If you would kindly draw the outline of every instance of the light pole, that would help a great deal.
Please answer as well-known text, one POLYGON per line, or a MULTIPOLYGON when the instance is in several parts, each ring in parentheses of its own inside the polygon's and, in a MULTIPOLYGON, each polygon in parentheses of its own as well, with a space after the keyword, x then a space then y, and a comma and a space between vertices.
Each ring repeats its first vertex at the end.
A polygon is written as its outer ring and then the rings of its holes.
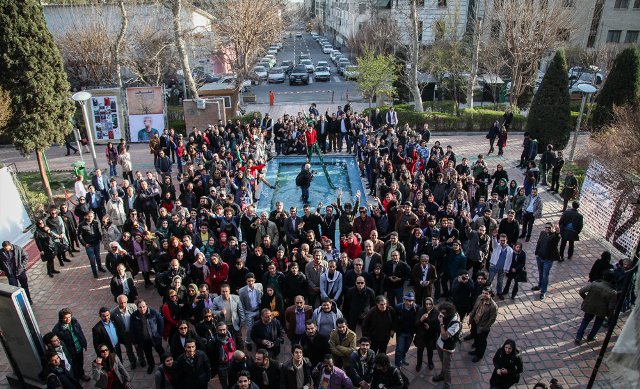
POLYGON ((82 107, 88 143, 89 143, 91 154, 93 161, 95 171, 98 169, 98 164, 94 144, 92 131, 90 126, 88 113, 87 108, 87 101, 93 96, 88 92, 82 91, 74 94, 72 97, 73 100, 79 102, 82 107))
POLYGON ((574 132, 573 140, 571 150, 570 149, 569 161, 574 161, 574 155, 577 142, 578 134, 581 124, 584 109, 588 96, 596 92, 597 90, 593 85, 589 84, 578 84, 577 87, 582 95, 581 107, 580 110, 575 131, 574 132))

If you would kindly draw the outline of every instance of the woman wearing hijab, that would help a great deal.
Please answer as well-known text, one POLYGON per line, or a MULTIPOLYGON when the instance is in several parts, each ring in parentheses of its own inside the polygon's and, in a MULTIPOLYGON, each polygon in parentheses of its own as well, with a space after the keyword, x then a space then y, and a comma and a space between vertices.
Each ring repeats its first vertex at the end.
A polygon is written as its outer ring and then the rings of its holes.
POLYGON ((519 351, 516 347, 515 340, 507 339, 502 346, 496 353, 493 359, 494 369, 490 381, 490 389, 507 389, 518 383, 520 379, 520 375, 523 371, 523 366, 519 351))
POLYGON ((36 228, 34 234, 34 239, 40 252, 41 258, 42 261, 47 263, 47 275, 52 278, 54 274, 61 273, 54 269, 54 259, 57 253, 57 246, 55 242, 55 236, 48 226, 46 226, 44 219, 39 219, 36 223, 36 228))
POLYGON ((166 340, 176 332, 177 327, 182 315, 181 313, 181 309, 179 305, 179 297, 176 291, 169 288, 167 301, 162 305, 161 312, 162 316, 164 320, 164 324, 163 339, 166 340))
POLYGON ((591 282, 601 279, 604 272, 608 270, 613 270, 614 267, 611 263, 611 253, 608 251, 604 251, 601 255, 601 257, 595 261, 589 273, 588 277, 588 281, 591 282))
POLYGON ((421 370, 423 363, 423 354, 426 347, 427 350, 427 356, 428 366, 430 370, 434 370, 433 358, 433 354, 436 347, 436 343, 439 333, 438 311, 435 307, 433 297, 426 297, 424 300, 424 304, 417 314, 416 327, 416 334, 414 339, 414 343, 417 348, 417 354, 416 373, 421 370))

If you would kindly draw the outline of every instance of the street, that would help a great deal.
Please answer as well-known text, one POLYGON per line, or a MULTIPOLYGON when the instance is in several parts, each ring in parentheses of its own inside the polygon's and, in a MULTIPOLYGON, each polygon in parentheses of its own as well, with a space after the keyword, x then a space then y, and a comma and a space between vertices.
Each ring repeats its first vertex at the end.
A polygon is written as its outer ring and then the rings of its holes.
MULTIPOLYGON (((321 60, 329 63, 331 71, 331 81, 315 81, 312 73, 308 85, 297 85, 289 86, 288 82, 278 84, 274 83, 270 84, 264 81, 259 85, 251 86, 251 93, 255 93, 257 103, 268 103, 268 93, 271 89, 275 94, 275 103, 308 101, 309 102, 333 102, 337 104, 346 102, 347 96, 350 101, 362 98, 354 81, 345 81, 343 77, 337 74, 337 70, 328 54, 323 54, 322 49, 309 33, 303 33, 301 38, 294 33, 282 40, 283 47, 276 57, 278 67, 284 60, 292 60, 297 63, 300 53, 309 53, 314 66, 321 60)), ((342 48, 342 52, 346 53, 346 48, 342 48)), ((350 59, 355 63, 355 58, 350 59)))

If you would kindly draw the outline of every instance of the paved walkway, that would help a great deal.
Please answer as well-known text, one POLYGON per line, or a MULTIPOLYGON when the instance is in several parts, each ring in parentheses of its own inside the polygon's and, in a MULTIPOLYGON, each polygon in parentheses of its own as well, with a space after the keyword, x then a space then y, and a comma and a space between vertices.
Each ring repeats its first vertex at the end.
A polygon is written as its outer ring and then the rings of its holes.
MULTIPOLYGON (((554 376, 567 388, 585 388, 601 343, 597 341, 575 346, 573 339, 582 314, 579 308, 581 300, 576 291, 587 281, 586 276, 593 262, 605 248, 598 238, 586 231, 577 245, 574 259, 553 265, 549 289, 546 300, 540 301, 530 288, 538 279, 532 256, 542 223, 549 221, 556 222, 560 216, 561 204, 558 198, 542 191, 542 197, 545 202, 544 218, 537 221, 531 241, 523 246, 529 257, 528 267, 530 282, 523 284, 516 300, 499 302, 499 317, 492 329, 485 359, 474 364, 468 354, 470 344, 466 341, 453 358, 453 388, 487 388, 492 369, 491 357, 506 338, 515 339, 522 353, 525 371, 517 388, 530 388, 538 381, 548 382, 554 376)), ((57 320, 57 311, 63 307, 70 307, 82 325, 86 334, 90 334, 91 328, 98 320, 97 310, 101 306, 113 306, 113 300, 109 291, 109 278, 101 276, 98 280, 93 280, 86 255, 73 257, 73 262, 60 269, 63 273, 53 278, 47 277, 44 263, 39 262, 29 272, 34 304, 34 312, 43 334, 51 329, 57 320)), ((486 141, 483 135, 447 137, 434 136, 434 140, 440 140, 443 145, 451 144, 458 155, 475 158, 479 145, 485 145, 486 141)), ((511 177, 522 183, 523 174, 512 166, 520 151, 520 139, 513 137, 504 157, 488 157, 491 171, 498 162, 505 165, 511 177)), ((431 382, 433 372, 424 367, 420 374, 415 374, 415 348, 409 351, 407 374, 411 380, 411 387, 440 388, 431 382)), ((622 381, 624 377, 609 377, 606 363, 601 367, 596 384, 598 388, 627 388, 632 386, 622 381)), ((23 160, 8 149, 0 149, 0 161, 17 163, 19 170, 35 170, 35 161, 23 160)), ((48 151, 49 164, 54 169, 64 168, 75 159, 63 156, 64 150, 54 148, 48 151)), ((132 147, 135 169, 150 169, 149 156, 142 145, 132 147)), ((137 283, 142 298, 148 299, 150 307, 160 307, 160 298, 154 289, 146 289, 139 279, 137 283)), ((152 388, 151 377, 139 368, 133 374, 135 388, 152 388)), ((10 369, 4 353, 0 353, 0 389, 8 388, 5 375, 10 369)), ((95 356, 90 345, 85 361, 87 369, 95 356)), ((614 333, 613 344, 621 328, 622 322, 614 333)), ((216 388, 220 385, 214 379, 209 387, 216 388)), ((440 366, 436 356, 436 372, 440 366)), ((389 352, 393 356, 393 342, 389 352)), ((288 355, 288 346, 283 355, 288 355)), ((94 384, 86 384, 87 389, 94 384)))

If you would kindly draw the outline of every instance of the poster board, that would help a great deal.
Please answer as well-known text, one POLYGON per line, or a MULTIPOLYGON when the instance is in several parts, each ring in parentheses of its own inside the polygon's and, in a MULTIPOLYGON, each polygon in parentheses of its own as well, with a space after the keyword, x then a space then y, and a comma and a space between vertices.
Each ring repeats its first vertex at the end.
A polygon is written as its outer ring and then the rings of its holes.
POLYGON ((88 90, 93 95, 89 101, 89 114, 95 143, 100 143, 105 144, 110 141, 117 142, 122 138, 126 138, 126 134, 123 131, 123 118, 122 113, 123 107, 120 100, 120 91, 117 87, 110 89, 104 89, 88 90))
POLYGON ((3 204, 2 212, 0 212, 0 237, 2 241, 7 240, 14 242, 19 241, 23 235, 26 229, 30 227, 32 223, 24 206, 20 195, 16 187, 11 173, 6 166, 0 169, 0 186, 2 189, 0 192, 0 203, 3 204))
POLYGON ((163 87, 159 86, 151 87, 134 87, 126 89, 129 125, 129 130, 131 142, 147 142, 156 134, 161 135, 164 128, 166 128, 165 121, 165 100, 163 87))

